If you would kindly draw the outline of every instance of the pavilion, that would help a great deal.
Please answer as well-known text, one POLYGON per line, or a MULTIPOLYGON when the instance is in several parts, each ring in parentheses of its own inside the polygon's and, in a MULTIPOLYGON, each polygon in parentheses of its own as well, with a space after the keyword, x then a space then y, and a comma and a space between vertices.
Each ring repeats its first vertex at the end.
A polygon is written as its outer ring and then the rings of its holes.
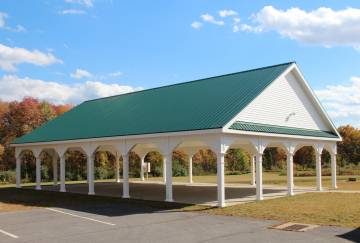
POLYGON ((11 146, 15 146, 16 166, 16 187, 21 187, 21 169, 22 155, 24 151, 31 151, 36 159, 36 189, 41 191, 41 155, 45 152, 53 156, 54 172, 57 179, 57 166, 60 162, 60 192, 66 192, 65 175, 66 152, 76 150, 85 154, 87 158, 88 194, 94 194, 94 159, 96 151, 108 151, 116 157, 117 165, 117 179, 119 175, 119 159, 122 155, 123 167, 123 198, 129 198, 129 152, 135 152, 141 159, 141 177, 144 178, 144 158, 150 151, 158 151, 163 155, 164 181, 166 188, 166 201, 173 202, 172 154, 174 150, 181 150, 189 156, 190 181, 192 174, 192 157, 200 149, 210 149, 217 155, 217 202, 219 207, 225 207, 224 161, 228 148, 241 148, 251 155, 253 182, 256 186, 256 200, 263 200, 262 163, 262 154, 267 147, 281 147, 287 153, 287 191, 290 196, 294 194, 293 171, 293 157, 295 152, 305 146, 312 146, 316 153, 316 190, 322 190, 321 175, 321 154, 325 148, 331 155, 332 188, 336 188, 336 144, 341 138, 334 125, 304 78, 295 62, 287 63, 177 84, 109 97, 86 101, 28 134, 16 139, 11 146))

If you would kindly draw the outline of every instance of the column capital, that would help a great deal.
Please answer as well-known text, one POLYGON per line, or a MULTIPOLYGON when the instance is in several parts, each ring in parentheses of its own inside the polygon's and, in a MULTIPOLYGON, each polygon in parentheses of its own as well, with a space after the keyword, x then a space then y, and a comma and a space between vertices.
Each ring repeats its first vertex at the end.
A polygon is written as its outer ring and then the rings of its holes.
POLYGON ((42 150, 41 148, 33 148, 32 151, 33 154, 36 159, 40 159, 41 154, 42 150))
POLYGON ((287 151, 286 155, 287 153, 287 156, 289 156, 293 157, 295 154, 295 152, 291 152, 287 151))
POLYGON ((317 144, 314 146, 315 150, 315 151, 318 156, 322 154, 324 147, 324 145, 322 144, 317 144))

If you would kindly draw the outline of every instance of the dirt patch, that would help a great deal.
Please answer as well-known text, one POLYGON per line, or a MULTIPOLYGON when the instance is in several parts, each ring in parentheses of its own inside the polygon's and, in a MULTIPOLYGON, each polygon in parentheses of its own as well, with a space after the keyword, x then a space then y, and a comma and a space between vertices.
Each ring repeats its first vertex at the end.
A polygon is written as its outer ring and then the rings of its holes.
POLYGON ((34 208, 34 207, 27 206, 20 204, 12 204, 0 202, 0 213, 5 212, 19 211, 30 210, 34 208))

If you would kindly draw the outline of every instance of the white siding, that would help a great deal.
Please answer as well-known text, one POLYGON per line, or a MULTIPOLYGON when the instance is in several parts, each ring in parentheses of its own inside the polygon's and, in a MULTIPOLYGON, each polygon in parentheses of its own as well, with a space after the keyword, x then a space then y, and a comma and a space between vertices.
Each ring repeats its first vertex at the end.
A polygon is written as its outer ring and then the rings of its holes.
POLYGON ((242 121, 266 124, 302 128, 320 130, 333 130, 324 121, 299 82, 292 72, 283 77, 280 78, 274 82, 265 90, 241 112, 239 114, 236 118, 237 121, 242 121))

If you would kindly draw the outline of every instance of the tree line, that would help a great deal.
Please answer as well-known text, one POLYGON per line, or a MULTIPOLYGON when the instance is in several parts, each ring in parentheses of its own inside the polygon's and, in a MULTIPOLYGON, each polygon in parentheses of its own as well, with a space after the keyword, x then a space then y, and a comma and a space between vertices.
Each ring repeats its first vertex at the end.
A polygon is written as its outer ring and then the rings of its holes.
MULTIPOLYGON (((14 148, 9 146, 14 139, 30 132, 41 125, 71 109, 73 106, 69 104, 65 105, 55 105, 45 101, 27 97, 21 101, 5 102, 0 100, 0 181, 8 181, 13 182, 15 179, 15 165, 14 148)), ((340 126, 338 130, 344 140, 338 143, 338 164, 342 169, 342 173, 353 173, 354 169, 359 166, 360 158, 360 130, 347 124, 346 126, 340 126)), ((226 155, 225 160, 226 174, 233 174, 248 173, 250 170, 250 159, 248 154, 240 149, 230 149, 226 155)), ((72 151, 66 153, 66 176, 67 180, 86 180, 86 156, 79 152, 72 151)), ((216 173, 216 155, 210 150, 201 150, 193 157, 193 175, 203 175, 216 173)), ((294 155, 295 175, 312 175, 315 164, 315 151, 310 147, 303 147, 294 155)), ((107 179, 114 178, 115 170, 115 158, 111 153, 105 152, 98 152, 95 157, 95 179, 107 179)), ((267 148, 264 153, 263 158, 263 166, 265 170, 282 172, 286 170, 286 153, 280 148, 267 148)), ((179 151, 175 151, 173 155, 173 176, 186 176, 188 173, 187 155, 179 151)), ((35 160, 31 153, 25 153, 22 165, 22 177, 24 181, 35 181, 35 160)), ((151 163, 151 171, 150 176, 162 176, 162 156, 156 152, 150 152, 144 160, 151 163)), ((44 154, 41 173, 44 181, 52 179, 52 160, 49 155, 44 154)), ((130 175, 138 178, 140 171, 140 158, 134 153, 130 153, 130 175)), ((330 165, 330 154, 326 151, 322 154, 324 173, 330 173, 330 170, 326 170, 330 165)))

